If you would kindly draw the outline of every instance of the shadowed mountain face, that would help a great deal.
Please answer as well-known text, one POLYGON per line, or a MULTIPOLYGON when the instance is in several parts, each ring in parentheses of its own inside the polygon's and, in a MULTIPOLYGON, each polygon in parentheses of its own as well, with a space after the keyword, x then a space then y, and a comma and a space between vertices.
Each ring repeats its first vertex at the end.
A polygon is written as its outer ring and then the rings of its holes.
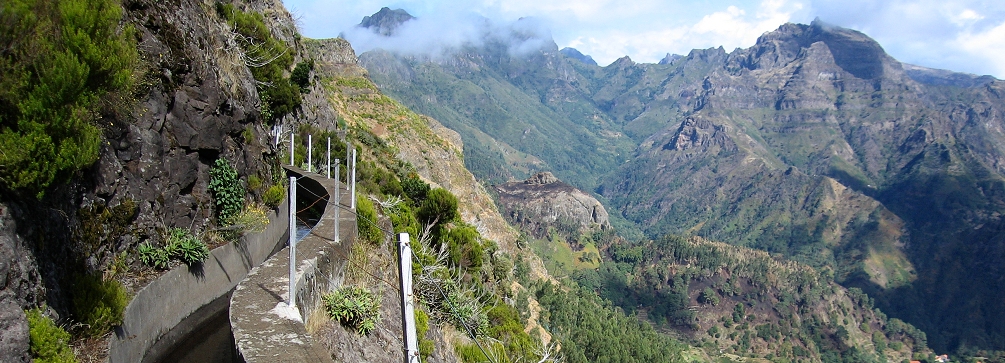
POLYGON ((364 28, 368 28, 372 30, 376 33, 381 34, 386 36, 393 35, 396 28, 407 21, 415 18, 402 9, 391 10, 389 7, 384 7, 373 15, 364 17, 358 26, 364 28))
POLYGON ((639 64, 626 57, 602 68, 558 51, 553 42, 523 56, 511 56, 505 43, 488 41, 483 46, 458 49, 453 55, 433 60, 400 57, 391 52, 373 51, 359 57, 381 88, 414 109, 433 116, 460 133, 465 143, 465 162, 481 179, 496 182, 520 178, 547 169, 576 187, 600 193, 615 225, 624 217, 653 237, 667 233, 696 235, 763 250, 834 271, 837 282, 866 289, 886 312, 926 330, 931 345, 939 350, 967 347, 1005 349, 1005 323, 997 315, 1005 306, 1002 260, 1005 254, 1005 121, 1005 83, 993 79, 905 66, 887 55, 879 44, 863 34, 815 22, 810 25, 788 24, 762 36, 754 46, 729 53, 720 48, 700 50, 656 64, 639 64))

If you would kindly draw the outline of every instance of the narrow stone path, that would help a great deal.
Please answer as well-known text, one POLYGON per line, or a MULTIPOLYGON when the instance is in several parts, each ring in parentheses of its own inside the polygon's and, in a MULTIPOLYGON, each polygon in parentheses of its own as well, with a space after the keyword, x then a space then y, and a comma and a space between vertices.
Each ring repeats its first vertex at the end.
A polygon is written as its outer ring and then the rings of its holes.
POLYGON ((319 294, 341 283, 347 256, 356 234, 355 215, 349 211, 350 199, 345 188, 339 188, 341 209, 337 207, 334 200, 335 181, 294 167, 285 167, 291 176, 299 176, 297 199, 311 203, 319 196, 325 196, 327 205, 321 218, 309 234, 297 243, 296 278, 296 309, 292 309, 286 304, 289 293, 289 247, 285 248, 250 272, 247 278, 238 285, 231 298, 230 321, 239 356, 246 362, 333 362, 328 352, 321 345, 315 345, 305 329, 304 319, 317 309, 322 308, 319 294), (339 237, 337 243, 334 238, 336 213, 338 215, 339 237))

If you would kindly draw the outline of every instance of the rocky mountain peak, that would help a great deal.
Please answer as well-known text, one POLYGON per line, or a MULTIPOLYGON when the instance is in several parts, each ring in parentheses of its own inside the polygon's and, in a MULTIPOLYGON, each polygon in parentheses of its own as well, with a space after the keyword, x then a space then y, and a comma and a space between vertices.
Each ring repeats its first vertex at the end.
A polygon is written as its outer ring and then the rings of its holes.
POLYGON ((524 184, 535 185, 544 185, 559 182, 559 179, 550 172, 545 171, 536 174, 532 176, 523 182, 524 184))
POLYGON ((585 55, 578 50, 570 47, 561 48, 560 52, 567 57, 574 59, 588 65, 598 66, 597 62, 589 55, 585 55))
POLYGON ((805 56, 807 50, 817 43, 823 43, 833 58, 833 62, 844 71, 859 79, 880 79, 889 70, 900 69, 899 63, 892 59, 878 43, 861 32, 830 25, 818 19, 809 25, 788 23, 781 26, 776 30, 762 35, 754 46, 731 55, 731 62, 738 62, 739 66, 750 70, 779 68, 805 56))
POLYGON ((370 29, 376 33, 387 36, 393 35, 398 26, 415 18, 403 9, 398 9, 392 10, 387 7, 383 7, 376 13, 370 16, 365 16, 357 27, 370 29))
POLYGON ((617 68, 632 66, 636 64, 629 56, 625 56, 620 58, 615 61, 610 65, 608 66, 613 66, 617 68))
POLYGON ((679 59, 684 58, 684 56, 678 54, 674 54, 666 53, 665 57, 661 59, 658 63, 659 64, 671 64, 675 61, 679 59))

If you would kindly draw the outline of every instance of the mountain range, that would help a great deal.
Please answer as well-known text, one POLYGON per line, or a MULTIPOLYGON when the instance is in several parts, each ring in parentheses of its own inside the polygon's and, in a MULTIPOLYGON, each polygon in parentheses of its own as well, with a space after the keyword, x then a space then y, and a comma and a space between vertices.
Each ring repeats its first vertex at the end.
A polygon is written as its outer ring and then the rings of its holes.
MULTIPOLYGON (((929 344, 938 350, 1005 349, 1005 324, 998 314, 1005 306, 1005 283, 1001 262, 1005 253, 1005 92, 1005 83, 990 76, 975 76, 903 64, 886 54, 877 42, 859 32, 818 22, 786 25, 762 35, 752 47, 726 52, 722 47, 691 51, 687 56, 669 55, 658 64, 635 63, 628 56, 602 67, 574 48, 559 49, 549 38, 538 50, 514 53, 511 39, 527 39, 516 29, 510 38, 489 34, 478 44, 466 44, 438 57, 395 54, 393 50, 372 50, 358 57, 381 90, 416 111, 433 117, 462 136, 466 166, 485 184, 500 184, 546 170, 580 189, 595 192, 620 232, 638 231, 654 239, 666 234, 693 235, 761 250, 832 272, 837 283, 866 291, 882 310, 927 332, 929 344)), ((396 18, 403 23, 412 17, 382 10, 360 25, 382 34, 396 18), (381 20, 381 13, 398 15, 381 20)))

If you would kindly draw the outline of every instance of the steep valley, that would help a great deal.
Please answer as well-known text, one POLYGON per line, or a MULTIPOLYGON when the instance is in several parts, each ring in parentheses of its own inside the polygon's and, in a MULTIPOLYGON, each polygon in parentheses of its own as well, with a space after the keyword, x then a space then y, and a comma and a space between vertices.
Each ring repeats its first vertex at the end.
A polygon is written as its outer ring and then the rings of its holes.
POLYGON ((1002 308, 1000 259, 1003 250, 1000 217, 1005 205, 1002 159, 1005 154, 1003 81, 905 65, 888 56, 879 44, 861 33, 817 22, 809 25, 786 24, 761 36, 753 47, 727 52, 721 48, 699 50, 655 64, 639 64, 626 57, 604 67, 584 62, 572 51, 560 51, 547 36, 513 30, 512 37, 485 38, 480 46, 470 45, 440 57, 401 56, 380 49, 359 56, 382 91, 458 130, 465 143, 465 163, 484 182, 494 184, 523 178, 536 171, 549 171, 580 189, 596 192, 611 214, 611 222, 622 231, 639 227, 650 239, 669 234, 697 236, 767 251, 821 269, 833 269, 836 282, 868 292, 885 312, 924 329, 936 350, 1005 349, 1005 328, 996 315, 1002 308), (513 54, 514 39, 544 39, 537 51, 513 54))
MULTIPOLYGON (((865 34, 820 23, 782 25, 745 50, 699 49, 649 65, 625 57, 603 67, 574 48, 559 49, 548 34, 519 20, 509 28, 491 28, 479 42, 425 57, 378 49, 359 54, 345 38, 311 39, 301 35, 294 18, 278 0, 94 0, 15 0, 0 5, 0 294, 0 362, 42 361, 57 353, 65 361, 105 361, 110 340, 136 338, 122 333, 122 309, 145 285, 172 270, 198 277, 210 248, 239 243, 286 197, 286 163, 321 171, 327 137, 335 158, 345 161, 358 152, 357 241, 343 261, 348 266, 340 285, 361 290, 377 313, 369 334, 330 313, 307 317, 304 326, 335 360, 399 361, 396 283, 393 234, 407 231, 412 237, 420 356, 430 362, 872 362, 933 361, 936 352, 997 363, 1005 357, 1005 270, 1005 81, 899 63, 865 34)), ((387 38, 413 16, 386 7, 359 24, 387 38)), ((350 179, 350 168, 336 164, 335 178, 350 179)))

